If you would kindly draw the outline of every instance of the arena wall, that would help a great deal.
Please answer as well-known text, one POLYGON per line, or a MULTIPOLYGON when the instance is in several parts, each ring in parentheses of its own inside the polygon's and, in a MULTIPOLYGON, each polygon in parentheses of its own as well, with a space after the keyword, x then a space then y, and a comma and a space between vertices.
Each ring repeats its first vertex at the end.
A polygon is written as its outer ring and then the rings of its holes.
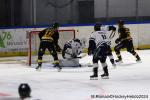
MULTIPOLYGON (((22 28, 18 27, 20 28, 1 28, 0 31, 0 56, 18 56, 27 55, 28 47, 29 47, 28 42, 28 34, 30 31, 34 31, 41 30, 45 28, 47 28, 46 27, 22 28)), ((149 23, 146 23, 142 24, 127 24, 126 27, 130 28, 130 30, 132 34, 134 45, 136 49, 146 49, 150 48, 150 25, 149 23)), ((88 45, 88 40, 91 32, 92 34, 93 30, 93 25, 89 25, 87 26, 68 26, 60 27, 60 29, 74 29, 76 32, 76 37, 79 38, 85 38, 87 42, 87 47, 88 45)), ((112 40, 112 48, 116 45, 114 41, 118 36, 118 34, 117 31, 113 39, 112 40)), ((110 34, 110 32, 107 33, 110 34)))

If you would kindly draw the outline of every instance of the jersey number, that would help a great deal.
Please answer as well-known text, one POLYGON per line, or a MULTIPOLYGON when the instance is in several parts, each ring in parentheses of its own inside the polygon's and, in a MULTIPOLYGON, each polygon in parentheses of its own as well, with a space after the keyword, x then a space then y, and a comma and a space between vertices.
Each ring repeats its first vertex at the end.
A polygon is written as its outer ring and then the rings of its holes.
POLYGON ((106 39, 106 35, 101 35, 103 39, 106 39))
POLYGON ((53 34, 53 32, 51 31, 46 31, 43 37, 47 38, 51 38, 53 34))

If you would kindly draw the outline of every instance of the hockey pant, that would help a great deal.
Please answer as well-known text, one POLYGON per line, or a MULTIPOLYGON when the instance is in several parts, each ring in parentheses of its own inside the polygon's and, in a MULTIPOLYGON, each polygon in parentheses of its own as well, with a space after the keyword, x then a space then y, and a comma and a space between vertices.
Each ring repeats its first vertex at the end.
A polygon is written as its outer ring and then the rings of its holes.
POLYGON ((98 61, 100 60, 102 66, 105 74, 108 74, 108 70, 107 67, 108 67, 106 62, 107 54, 110 49, 108 48, 111 47, 106 44, 102 44, 104 45, 99 46, 94 53, 93 58, 93 70, 97 68, 98 68, 98 61))
POLYGON ((41 65, 42 63, 42 58, 44 54, 46 49, 48 49, 48 50, 53 57, 54 59, 54 63, 57 62, 58 62, 58 56, 54 46, 54 43, 53 42, 45 41, 41 41, 40 44, 38 54, 38 64, 41 65))
POLYGON ((116 45, 114 49, 116 54, 119 59, 122 59, 120 52, 121 49, 126 48, 128 52, 129 52, 134 56, 137 58, 138 57, 139 57, 137 53, 136 53, 134 49, 133 42, 132 40, 125 40, 116 45))
POLYGON ((110 47, 106 44, 104 44, 100 46, 95 50, 93 57, 93 64, 97 63, 98 64, 99 59, 102 65, 102 67, 106 67, 107 66, 106 61, 107 55, 109 54, 107 54, 110 49, 110 47))

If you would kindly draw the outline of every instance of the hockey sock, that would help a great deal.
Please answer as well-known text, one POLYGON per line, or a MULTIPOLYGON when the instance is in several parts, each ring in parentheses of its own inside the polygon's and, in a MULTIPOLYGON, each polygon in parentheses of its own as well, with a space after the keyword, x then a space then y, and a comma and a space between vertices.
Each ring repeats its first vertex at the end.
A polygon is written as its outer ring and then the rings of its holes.
POLYGON ((104 67, 103 68, 104 74, 109 75, 107 66, 106 66, 104 67))
POLYGON ((38 66, 41 66, 42 64, 42 60, 37 59, 39 60, 36 62, 38 62, 38 66))
POLYGON ((138 59, 140 59, 139 55, 136 53, 134 56, 138 59))
POLYGON ((98 76, 98 67, 94 67, 96 68, 93 68, 94 76, 98 76))
POLYGON ((132 56, 134 56, 138 59, 136 60, 140 60, 140 58, 138 54, 134 51, 132 54, 134 55, 132 56))
POLYGON ((93 66, 93 70, 94 76, 98 76, 98 63, 94 63, 93 66))

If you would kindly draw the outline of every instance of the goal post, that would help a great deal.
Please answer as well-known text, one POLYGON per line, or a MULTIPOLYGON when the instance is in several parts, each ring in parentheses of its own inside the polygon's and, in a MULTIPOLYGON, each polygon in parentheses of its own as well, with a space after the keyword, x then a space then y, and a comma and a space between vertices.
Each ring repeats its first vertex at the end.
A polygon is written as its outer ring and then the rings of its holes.
MULTIPOLYGON (((28 41, 29 45, 28 54, 28 59, 27 63, 30 67, 32 65, 30 64, 37 63, 38 51, 40 43, 40 40, 38 35, 40 31, 32 31, 30 32, 29 33, 29 43, 28 41)), ((73 29, 66 29, 62 30, 59 30, 59 38, 58 42, 59 41, 58 43, 61 48, 63 48, 64 45, 66 41, 70 40, 76 37, 75 30, 73 29)), ((49 60, 49 58, 45 59, 44 60, 43 58, 44 62, 48 62, 49 60)))

